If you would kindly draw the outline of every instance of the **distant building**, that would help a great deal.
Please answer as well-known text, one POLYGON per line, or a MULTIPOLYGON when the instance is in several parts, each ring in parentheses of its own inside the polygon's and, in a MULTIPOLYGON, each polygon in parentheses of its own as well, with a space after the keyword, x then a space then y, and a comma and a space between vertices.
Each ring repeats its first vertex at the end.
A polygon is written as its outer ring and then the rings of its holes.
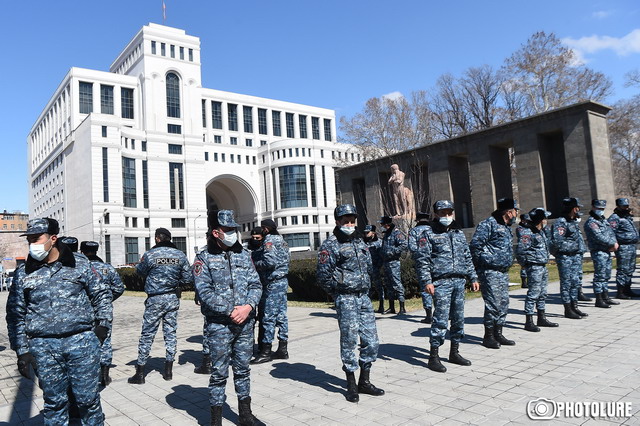
POLYGON ((347 151, 348 146, 336 142, 335 111, 326 109, 204 88, 201 77, 200 40, 182 30, 149 23, 140 30, 111 65, 109 72, 71 67, 28 134, 28 160, 30 184, 29 208, 33 217, 53 217, 60 221, 62 234, 101 242, 101 256, 115 265, 137 262, 141 254, 153 244, 153 231, 159 227, 171 228, 175 244, 193 258, 194 248, 205 243, 207 209, 234 209, 244 237, 263 218, 275 218, 283 236, 292 248, 302 250, 317 247, 330 233, 334 225, 333 212, 336 203, 335 162, 359 162, 359 155, 347 151))
POLYGON ((26 230, 26 226, 29 219, 29 215, 25 213, 19 212, 8 212, 5 210, 0 213, 0 232, 5 231, 13 231, 26 230))

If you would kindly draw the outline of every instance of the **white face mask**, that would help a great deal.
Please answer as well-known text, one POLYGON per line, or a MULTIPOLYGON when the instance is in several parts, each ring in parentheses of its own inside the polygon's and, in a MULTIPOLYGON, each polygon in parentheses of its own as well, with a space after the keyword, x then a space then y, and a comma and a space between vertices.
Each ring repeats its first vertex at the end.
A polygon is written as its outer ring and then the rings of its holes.
POLYGON ((347 235, 350 235, 354 233, 356 228, 354 227, 344 225, 340 227, 341 232, 342 232, 347 235))
POLYGON ((604 214, 604 210, 598 209, 594 211, 596 215, 600 216, 601 218, 604 214))
POLYGON ((582 219, 580 218, 582 217, 578 217, 577 219, 576 217, 576 222, 579 223, 580 223, 582 219))
POLYGON ((29 248, 29 252, 31 257, 38 261, 41 261, 47 257, 51 249, 47 250, 45 250, 45 245, 50 241, 50 237, 45 243, 41 244, 30 244, 29 248))
POLYGON ((449 216, 445 216, 443 217, 439 217, 439 219, 438 219, 441 224, 445 226, 449 226, 453 221, 453 217, 449 216))
POLYGON ((224 238, 219 240, 225 245, 225 246, 230 247, 234 245, 237 241, 237 234, 236 230, 232 230, 230 231, 224 232, 224 238))

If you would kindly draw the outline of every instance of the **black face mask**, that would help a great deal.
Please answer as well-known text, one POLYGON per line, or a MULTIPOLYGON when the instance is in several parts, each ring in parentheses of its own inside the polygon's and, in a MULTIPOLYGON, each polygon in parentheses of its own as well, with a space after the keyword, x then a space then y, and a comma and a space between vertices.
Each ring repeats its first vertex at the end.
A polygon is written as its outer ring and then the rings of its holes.
POLYGON ((251 238, 248 243, 248 245, 249 249, 254 250, 258 248, 262 245, 262 240, 258 240, 251 238))

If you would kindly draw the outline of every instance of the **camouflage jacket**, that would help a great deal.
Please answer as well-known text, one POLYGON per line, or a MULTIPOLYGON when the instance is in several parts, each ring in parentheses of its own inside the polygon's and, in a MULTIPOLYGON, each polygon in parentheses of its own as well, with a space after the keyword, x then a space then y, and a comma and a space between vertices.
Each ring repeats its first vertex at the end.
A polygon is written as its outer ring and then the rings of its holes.
POLYGON ((599 216, 592 212, 591 211, 589 217, 584 225, 584 229, 590 251, 607 251, 615 245, 617 241, 614 231, 604 216, 599 216))
POLYGON ((368 247, 372 262, 373 267, 379 269, 383 263, 381 250, 382 246, 382 242, 376 235, 371 241, 367 241, 363 240, 368 247))
POLYGON ((419 248, 419 240, 422 233, 430 226, 425 223, 421 223, 410 230, 408 236, 408 249, 413 259, 416 260, 416 255, 419 248))
POLYGON ((518 262, 521 266, 536 265, 544 265, 548 263, 549 257, 549 253, 547 239, 544 229, 538 230, 535 226, 520 226, 518 229, 518 241, 516 249, 516 257, 518 262))
POLYGON ((37 337, 64 337, 91 330, 97 324, 110 328, 112 319, 112 297, 109 289, 102 281, 97 273, 91 269, 88 260, 84 263, 78 262, 70 250, 63 244, 56 244, 61 256, 55 262, 48 264, 37 261, 29 256, 25 264, 17 268, 7 301, 6 318, 11 347, 19 355, 29 352, 28 338, 37 337))
POLYGON ((479 270, 485 270, 489 269, 505 271, 512 265, 513 261, 512 232, 509 226, 505 224, 498 212, 494 212, 489 218, 484 220, 478 225, 470 243, 470 249, 475 267, 479 270))
POLYGON ((389 229, 384 232, 381 249, 382 257, 384 262, 399 260, 403 252, 407 251, 408 244, 405 236, 394 224, 389 229))
POLYGON ((192 282, 192 277, 190 265, 185 254, 169 242, 160 242, 145 253, 136 267, 137 274, 145 279, 144 291, 150 296, 169 293, 177 291, 179 286, 188 284, 192 282))
POLYGON ((316 275, 318 284, 331 295, 368 292, 370 285, 370 275, 373 271, 369 249, 357 233, 347 236, 336 227, 331 236, 324 241, 319 250, 316 275))
POLYGON ((100 275, 103 280, 109 287, 111 289, 113 301, 119 298, 124 293, 125 287, 120 276, 112 265, 103 262, 101 258, 97 256, 87 256, 94 270, 100 275))
POLYGON ((569 255, 582 254, 587 250, 577 220, 571 220, 564 217, 560 217, 553 223, 551 235, 551 240, 549 245, 551 253, 554 255, 569 255))
POLYGON ((230 316, 235 306, 250 305, 253 309, 250 318, 255 315, 255 309, 259 302, 262 294, 262 285, 258 274, 252 262, 250 253, 238 242, 232 246, 230 250, 225 252, 214 241, 197 255, 193 267, 193 275, 197 296, 200 302, 201 310, 209 322, 228 324, 232 323, 230 316))
POLYGON ((637 244, 639 240, 639 234, 634 224, 632 216, 628 215, 619 215, 616 211, 607 219, 616 236, 616 238, 619 244, 637 244))
POLYGON ((268 234, 264 239, 260 247, 253 251, 251 254, 255 267, 259 274, 263 284, 266 284, 286 277, 289 271, 290 257, 289 247, 281 235, 276 235, 268 234))

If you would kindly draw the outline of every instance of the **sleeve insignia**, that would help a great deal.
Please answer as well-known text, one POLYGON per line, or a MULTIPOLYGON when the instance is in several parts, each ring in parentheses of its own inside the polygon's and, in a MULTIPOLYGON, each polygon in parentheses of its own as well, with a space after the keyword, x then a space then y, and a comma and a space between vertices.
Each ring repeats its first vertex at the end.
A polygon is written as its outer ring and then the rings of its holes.
POLYGON ((327 261, 329 257, 329 254, 327 250, 324 250, 319 253, 319 261, 321 264, 325 264, 327 261))
POLYGON ((592 221, 590 225, 590 228, 594 230, 599 230, 599 225, 594 221, 592 221))
POLYGON ((523 244, 529 244, 531 241, 531 236, 527 234, 521 236, 521 240, 523 244))
POLYGON ((271 242, 266 242, 264 246, 265 248, 265 250, 272 250, 273 247, 273 243, 271 242))
POLYGON ((203 268, 203 263, 199 260, 195 262, 193 266, 194 270, 194 274, 195 276, 199 276, 202 274, 203 268))
POLYGON ((618 222, 619 221, 615 220, 610 222, 610 226, 613 228, 617 228, 618 224, 618 222))
POLYGON ((557 230, 559 235, 562 236, 565 234, 566 230, 564 227, 558 227, 558 229, 557 230))

